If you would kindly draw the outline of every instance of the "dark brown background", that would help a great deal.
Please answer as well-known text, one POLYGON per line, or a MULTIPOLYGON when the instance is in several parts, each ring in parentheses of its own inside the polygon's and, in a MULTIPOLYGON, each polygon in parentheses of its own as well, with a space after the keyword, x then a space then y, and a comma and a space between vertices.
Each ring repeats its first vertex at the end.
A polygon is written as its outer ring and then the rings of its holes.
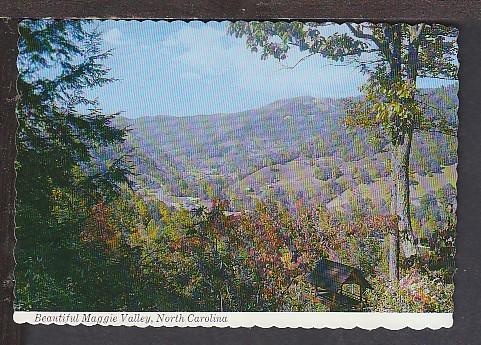
POLYGON ((33 17, 167 18, 186 19, 329 19, 339 21, 355 20, 440 22, 458 26, 460 30, 460 66, 459 154, 457 262, 454 325, 451 329, 415 331, 411 330, 391 331, 383 329, 368 331, 357 329, 349 330, 261 329, 155 328, 43 326, 13 325, 10 319, 11 301, 9 273, 12 267, 14 178, 13 162, 15 153, 14 138, 16 123, 14 108, 16 67, 16 20, 0 21, 0 316, 0 345, 55 345, 100 344, 104 345, 197 344, 375 344, 481 344, 481 149, 481 15, 481 1, 464 0, 372 1, 299 0, 295 1, 267 0, 196 0, 181 0, 99 1, 63 0, 37 1, 18 0, 14 1, 0 1, 0 16, 16 18, 33 17))

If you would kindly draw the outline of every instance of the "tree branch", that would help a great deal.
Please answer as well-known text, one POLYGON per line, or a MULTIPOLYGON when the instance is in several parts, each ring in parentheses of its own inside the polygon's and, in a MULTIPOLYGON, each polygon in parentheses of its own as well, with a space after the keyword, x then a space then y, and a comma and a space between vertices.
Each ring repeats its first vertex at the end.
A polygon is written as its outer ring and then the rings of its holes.
POLYGON ((302 62, 312 56, 317 54, 319 53, 311 53, 307 55, 298 60, 294 65, 290 66, 286 65, 282 65, 283 67, 283 69, 293 69, 302 62))
POLYGON ((346 24, 355 37, 363 39, 369 40, 376 44, 376 46, 380 49, 382 49, 382 44, 374 35, 370 34, 368 34, 359 29, 358 27, 356 28, 351 24, 353 23, 346 23, 346 24))

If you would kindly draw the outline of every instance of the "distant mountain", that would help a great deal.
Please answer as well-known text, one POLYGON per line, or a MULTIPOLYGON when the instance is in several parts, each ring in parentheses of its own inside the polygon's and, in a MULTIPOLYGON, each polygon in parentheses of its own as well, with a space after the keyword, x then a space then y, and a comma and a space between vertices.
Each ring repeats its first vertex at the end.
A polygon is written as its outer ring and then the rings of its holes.
MULTIPOLYGON (((289 205, 300 199, 342 208, 352 197, 347 191, 365 190, 376 208, 381 212, 387 202, 385 192, 373 193, 370 188, 360 188, 383 180, 389 185, 389 156, 386 151, 388 142, 386 138, 376 136, 366 130, 348 128, 344 126, 346 99, 320 99, 312 97, 299 97, 277 101, 261 108, 236 113, 192 116, 187 117, 153 116, 131 119, 120 117, 116 119, 116 125, 130 127, 126 148, 132 150, 137 173, 135 181, 139 189, 175 206, 182 205, 188 207, 208 203, 214 197, 231 199, 234 210, 253 207, 257 198, 273 198, 289 205)), ((412 171, 417 176, 440 176, 438 184, 453 183, 453 178, 443 177, 444 167, 456 165, 456 159, 457 139, 437 133, 416 134, 412 158, 412 171)), ((444 89, 425 90, 430 102, 447 109, 446 103, 457 105, 456 87, 444 89)), ((428 111, 427 117, 445 116, 450 124, 457 125, 457 117, 454 109, 440 114, 428 111)))

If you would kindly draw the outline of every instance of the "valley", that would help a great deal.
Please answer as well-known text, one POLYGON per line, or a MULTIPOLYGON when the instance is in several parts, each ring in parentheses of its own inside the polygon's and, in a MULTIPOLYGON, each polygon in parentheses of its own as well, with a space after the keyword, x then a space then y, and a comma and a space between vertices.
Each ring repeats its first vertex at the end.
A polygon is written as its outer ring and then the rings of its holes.
MULTIPOLYGON (((275 102, 260 108, 237 113, 192 116, 188 117, 154 116, 135 119, 118 117, 116 125, 130 128, 125 149, 131 151, 136 171, 134 182, 137 189, 147 197, 160 200, 172 207, 192 209, 202 206, 208 208, 213 199, 228 199, 233 212, 253 209, 258 200, 269 200, 280 203, 289 208, 300 202, 314 206, 325 205, 329 210, 345 213, 363 210, 385 215, 389 213, 391 183, 389 141, 381 133, 359 128, 350 128, 345 125, 345 107, 349 99, 319 99, 312 97, 299 97, 275 102)), ((411 197, 414 208, 419 207, 422 196, 433 195, 443 188, 456 188, 456 138, 439 133, 417 132, 415 136, 411 157, 411 197)), ((427 97, 435 103, 447 96, 454 100, 456 89, 452 87, 440 90, 426 90, 427 97)), ((448 115, 447 121, 457 121, 448 115)))

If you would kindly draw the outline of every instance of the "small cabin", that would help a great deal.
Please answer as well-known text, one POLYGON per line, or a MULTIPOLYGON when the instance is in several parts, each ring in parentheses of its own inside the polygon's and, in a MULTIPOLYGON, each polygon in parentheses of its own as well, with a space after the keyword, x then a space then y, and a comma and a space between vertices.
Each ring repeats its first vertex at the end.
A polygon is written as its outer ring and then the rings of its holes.
POLYGON ((363 294, 366 289, 372 289, 371 285, 364 277, 363 273, 359 269, 340 263, 323 258, 316 263, 314 270, 307 275, 307 279, 315 288, 315 293, 322 303, 328 306, 331 311, 364 311, 363 298, 363 294))

